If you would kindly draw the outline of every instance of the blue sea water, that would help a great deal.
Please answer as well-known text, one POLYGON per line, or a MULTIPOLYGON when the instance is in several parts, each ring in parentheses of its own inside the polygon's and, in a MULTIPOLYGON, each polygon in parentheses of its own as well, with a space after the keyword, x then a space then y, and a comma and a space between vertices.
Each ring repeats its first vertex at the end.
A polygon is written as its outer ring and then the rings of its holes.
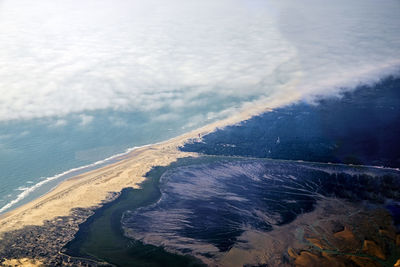
POLYGON ((373 85, 360 86, 351 91, 342 92, 341 97, 329 97, 318 99, 314 105, 302 102, 279 108, 267 113, 256 116, 238 125, 233 125, 204 136, 201 141, 189 144, 182 148, 183 151, 215 155, 252 156, 250 157, 340 163, 360 165, 382 166, 396 168, 400 168, 400 79, 398 75, 388 77, 373 85))

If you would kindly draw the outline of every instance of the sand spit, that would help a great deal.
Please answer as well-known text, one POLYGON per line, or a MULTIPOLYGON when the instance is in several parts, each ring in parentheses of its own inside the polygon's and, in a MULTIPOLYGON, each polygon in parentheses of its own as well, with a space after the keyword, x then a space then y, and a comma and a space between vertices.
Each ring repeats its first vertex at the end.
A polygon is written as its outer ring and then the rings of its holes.
POLYGON ((73 208, 92 208, 98 206, 107 201, 112 193, 119 192, 124 188, 130 187, 137 188, 144 179, 145 174, 154 166, 165 166, 175 161, 179 158, 198 155, 194 153, 181 152, 178 148, 185 143, 198 138, 219 128, 238 123, 269 110, 291 103, 299 99, 299 95, 290 95, 278 101, 270 101, 267 108, 265 105, 254 105, 251 107, 246 107, 246 112, 241 112, 229 118, 206 126, 164 142, 139 148, 131 152, 120 161, 106 166, 77 176, 60 183, 56 188, 39 198, 0 216, 0 239, 5 232, 19 229, 29 225, 43 225, 44 221, 48 221, 60 216, 68 216, 73 208))
POLYGON ((183 139, 179 138, 165 143, 138 149, 134 151, 125 159, 121 161, 70 179, 62 183, 50 192, 35 200, 2 216, 0 220, 0 233, 18 229, 28 225, 42 225, 44 221, 51 220, 56 217, 69 215, 72 208, 88 208, 99 205, 108 199, 111 192, 118 192, 127 187, 132 187, 137 188, 139 183, 143 182, 145 174, 153 167, 158 165, 163 166, 170 164, 178 158, 188 156, 194 156, 194 154, 180 152, 176 147, 182 143, 183 139))

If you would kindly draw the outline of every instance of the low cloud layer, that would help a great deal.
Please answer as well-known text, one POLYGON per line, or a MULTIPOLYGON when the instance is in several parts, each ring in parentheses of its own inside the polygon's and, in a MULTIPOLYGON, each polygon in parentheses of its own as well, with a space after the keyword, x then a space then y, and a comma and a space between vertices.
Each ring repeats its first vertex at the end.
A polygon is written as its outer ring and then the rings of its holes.
MULTIPOLYGON (((207 106, 207 94, 221 99, 232 97, 246 101, 295 94, 305 97, 314 94, 332 93, 341 86, 354 86, 361 82, 369 82, 391 72, 400 65, 400 21, 399 17, 400 3, 395 0, 381 2, 369 0, 339 1, 324 1, 308 0, 299 2, 289 1, 234 0, 229 1, 161 0, 140 1, 136 0, 40 0, 36 1, 20 0, 2 0, 0 4, 0 121, 49 117, 105 109, 150 112, 166 109, 179 112, 185 106, 207 106)), ((82 117, 82 124, 90 123, 91 117, 82 117)))

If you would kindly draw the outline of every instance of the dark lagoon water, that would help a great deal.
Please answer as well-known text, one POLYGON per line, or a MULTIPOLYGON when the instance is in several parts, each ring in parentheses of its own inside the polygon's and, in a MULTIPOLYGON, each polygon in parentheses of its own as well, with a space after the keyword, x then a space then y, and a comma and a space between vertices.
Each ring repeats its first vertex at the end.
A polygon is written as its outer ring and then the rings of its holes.
POLYGON ((189 158, 181 159, 177 162, 165 167, 155 167, 148 173, 146 181, 141 184, 141 189, 124 189, 116 200, 106 204, 102 207, 96 210, 94 215, 82 224, 74 239, 66 245, 63 251, 67 254, 72 256, 89 258, 100 262, 105 261, 114 265, 121 266, 203 266, 202 262, 192 257, 179 255, 167 252, 162 247, 145 244, 143 242, 126 237, 121 226, 121 219, 123 215, 127 210, 131 210, 156 203, 159 199, 161 195, 159 188, 159 180, 162 174, 169 169, 190 164, 202 163, 217 160, 212 158, 193 159, 189 158))
POLYGON ((298 215, 312 211, 318 201, 327 198, 338 198, 356 202, 366 201, 377 204, 383 204, 389 200, 400 201, 400 172, 373 168, 344 166, 325 164, 291 162, 275 160, 267 160, 245 159, 246 160, 226 161, 181 167, 168 171, 162 176, 160 181, 161 199, 155 204, 125 213, 122 223, 129 236, 149 244, 166 246, 170 250, 206 256, 228 251, 238 242, 243 242, 238 238, 246 230, 270 231, 274 227, 292 222, 298 215))

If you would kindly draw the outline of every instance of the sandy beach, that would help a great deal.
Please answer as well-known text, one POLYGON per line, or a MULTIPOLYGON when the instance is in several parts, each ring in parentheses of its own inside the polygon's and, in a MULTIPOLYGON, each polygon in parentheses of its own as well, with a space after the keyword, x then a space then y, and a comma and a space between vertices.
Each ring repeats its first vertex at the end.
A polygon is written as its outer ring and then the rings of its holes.
POLYGON ((136 149, 126 156, 126 158, 116 163, 104 167, 75 177, 67 180, 58 185, 55 189, 39 198, 29 203, 7 213, 2 216, 0 222, 0 233, 21 228, 27 225, 41 225, 46 220, 50 220, 60 216, 65 216, 69 214, 71 209, 76 207, 85 208, 97 206, 108 199, 111 192, 118 192, 127 187, 132 187, 137 188, 139 184, 143 181, 145 175, 152 167, 157 165, 164 166, 169 164, 179 158, 196 155, 189 153, 181 152, 176 148, 191 136, 182 136, 161 144, 154 145, 136 149))

